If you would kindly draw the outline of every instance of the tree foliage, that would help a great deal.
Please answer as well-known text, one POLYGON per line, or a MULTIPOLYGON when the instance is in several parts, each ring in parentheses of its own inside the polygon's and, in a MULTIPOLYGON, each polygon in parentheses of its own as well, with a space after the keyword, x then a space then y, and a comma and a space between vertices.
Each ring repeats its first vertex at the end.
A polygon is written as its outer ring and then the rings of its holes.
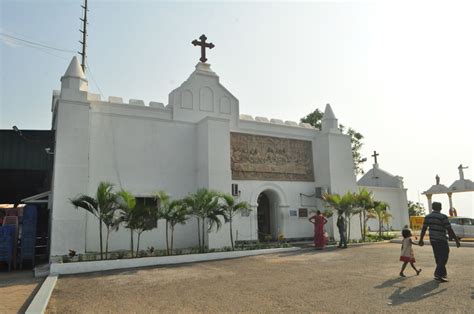
POLYGON ((130 229, 130 248, 131 256, 133 257, 134 246, 133 241, 133 233, 137 225, 137 217, 135 207, 136 209, 136 200, 134 196, 130 192, 125 190, 122 190, 117 193, 120 211, 120 221, 125 224, 125 228, 130 229))
POLYGON ((77 197, 69 200, 76 209, 81 208, 95 216, 99 221, 99 230, 100 252, 100 258, 103 259, 103 231, 102 233, 103 224, 105 224, 107 229, 106 258, 107 258, 108 248, 108 239, 110 228, 115 228, 116 222, 114 218, 114 214, 117 207, 117 196, 112 192, 113 184, 106 182, 100 182, 96 192, 95 198, 87 195, 82 194, 77 197))
POLYGON ((371 192, 364 188, 361 188, 355 196, 355 203, 356 201, 355 207, 357 207, 357 214, 359 214, 360 224, 361 229, 362 233, 362 238, 364 241, 366 237, 367 227, 367 222, 369 218, 374 218, 373 214, 374 200, 372 192, 371 192))
POLYGON ((389 206, 386 202, 378 201, 374 201, 374 205, 373 212, 374 214, 377 218, 379 225, 379 237, 382 237, 383 224, 385 223, 388 224, 389 220, 392 216, 389 212, 389 206))
POLYGON ((408 206, 409 216, 424 216, 426 213, 426 211, 423 204, 416 202, 408 201, 408 206))
MULTIPOLYGON (((350 136, 352 153, 353 157, 354 167, 354 171, 356 175, 364 173, 362 166, 365 161, 362 157, 361 153, 361 149, 363 145, 362 141, 364 137, 361 133, 350 127, 348 128, 341 124, 338 125, 342 133, 350 136)), ((300 119, 301 122, 310 124, 321 131, 322 120, 324 113, 317 108, 313 112, 304 117, 300 119)))
POLYGON ((329 206, 335 209, 338 213, 338 215, 344 215, 345 219, 345 224, 347 232, 347 238, 350 239, 350 222, 351 218, 354 214, 354 208, 356 204, 355 198, 354 194, 348 191, 344 195, 334 194, 330 194, 326 193, 323 198, 329 206))
POLYGON ((236 214, 240 213, 246 215, 250 213, 251 209, 250 204, 246 202, 237 202, 233 196, 229 194, 225 193, 220 193, 220 197, 222 200, 221 207, 225 216, 225 220, 229 222, 230 230, 230 237, 232 250, 234 250, 233 230, 232 226, 233 218, 236 214))
POLYGON ((201 222, 201 236, 197 238, 200 239, 199 244, 200 250, 204 252, 205 244, 205 232, 208 232, 215 226, 218 231, 222 225, 221 217, 226 221, 226 217, 224 211, 219 203, 219 193, 202 188, 185 198, 184 201, 192 215, 196 216, 198 220, 198 229, 201 222), (205 226, 207 221, 207 227, 205 226))
POLYGON ((184 224, 188 218, 190 212, 186 204, 183 200, 176 200, 170 201, 170 197, 165 191, 160 191, 155 194, 155 198, 159 200, 158 215, 158 219, 162 219, 165 220, 165 228, 167 255, 173 255, 173 243, 175 226, 178 224, 184 224), (169 239, 169 231, 171 231, 171 242, 169 239))

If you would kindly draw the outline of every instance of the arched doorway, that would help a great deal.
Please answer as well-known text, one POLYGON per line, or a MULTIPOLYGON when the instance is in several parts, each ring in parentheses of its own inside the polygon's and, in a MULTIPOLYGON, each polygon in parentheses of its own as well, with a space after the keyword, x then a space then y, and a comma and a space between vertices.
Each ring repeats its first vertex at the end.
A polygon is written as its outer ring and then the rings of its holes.
POLYGON ((257 210, 258 232, 258 241, 267 241, 269 236, 270 238, 272 234, 271 229, 270 203, 270 200, 266 194, 262 192, 258 197, 257 202, 257 210))
POLYGON ((259 241, 277 240, 280 234, 284 234, 284 219, 282 214, 288 207, 285 193, 281 187, 274 183, 266 183, 255 189, 251 198, 253 200, 252 204, 256 207, 257 237, 259 241))

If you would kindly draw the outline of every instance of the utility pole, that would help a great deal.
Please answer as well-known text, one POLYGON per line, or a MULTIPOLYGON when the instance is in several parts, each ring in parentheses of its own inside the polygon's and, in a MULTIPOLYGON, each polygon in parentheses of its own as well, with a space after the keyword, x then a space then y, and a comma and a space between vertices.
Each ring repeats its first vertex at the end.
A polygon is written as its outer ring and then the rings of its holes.
POLYGON ((84 0, 84 5, 80 6, 84 9, 84 13, 83 18, 79 18, 83 23, 83 27, 80 31, 82 34, 82 41, 78 41, 81 43, 82 47, 82 52, 77 52, 82 56, 81 65, 83 71, 85 74, 86 66, 86 51, 87 43, 86 45, 87 37, 87 19, 88 5, 87 0, 84 0))

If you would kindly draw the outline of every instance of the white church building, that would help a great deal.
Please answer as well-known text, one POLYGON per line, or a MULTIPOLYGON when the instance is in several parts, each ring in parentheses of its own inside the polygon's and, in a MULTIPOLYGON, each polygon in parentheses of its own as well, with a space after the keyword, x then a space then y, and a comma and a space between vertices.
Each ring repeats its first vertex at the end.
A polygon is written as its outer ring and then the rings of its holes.
MULTIPOLYGON (((409 214, 408 207, 407 190, 404 186, 403 179, 402 177, 393 175, 386 171, 380 168, 377 159, 378 154, 374 151, 375 162, 372 168, 359 179, 357 183, 360 188, 365 188, 373 194, 375 200, 384 201, 389 205, 389 212, 392 216, 389 222, 389 229, 398 230, 402 230, 407 224, 409 227, 409 214)), ((378 220, 376 219, 369 219, 367 225, 371 231, 375 231, 379 229, 378 220)))
MULTIPOLYGON (((51 256, 64 255, 71 248, 79 253, 98 250, 97 219, 72 205, 69 200, 79 194, 93 195, 100 181, 112 182, 117 190, 122 188, 132 192, 140 200, 150 198, 158 190, 165 190, 174 198, 182 198, 202 187, 229 193, 233 190, 240 200, 249 202, 253 210, 249 216, 238 216, 233 225, 237 240, 259 240, 259 234, 269 234, 274 239, 281 235, 288 240, 313 237, 313 225, 308 222, 308 216, 317 209, 325 210, 323 201, 315 196, 316 191, 338 193, 358 190, 354 173, 350 139, 339 131, 338 122, 330 106, 326 107, 320 131, 307 124, 240 114, 238 99, 221 84, 219 76, 211 70, 210 64, 199 62, 187 80, 169 94, 168 104, 131 100, 126 104, 120 97, 110 97, 106 100, 88 91, 88 82, 78 60, 74 57, 61 80, 61 90, 53 92, 52 109, 55 134, 55 157, 52 188, 51 256)), ((175 248, 197 247, 196 231, 197 227, 194 219, 189 219, 185 226, 178 225, 175 234, 175 248)), ((165 248, 164 226, 160 222, 158 228, 142 234, 141 247, 165 248)), ((229 226, 225 224, 218 232, 209 232, 206 242, 210 248, 230 246, 229 226)), ((129 249, 129 232, 122 228, 110 236, 110 250, 129 249)), ((351 233, 353 238, 361 237, 355 218, 351 233)), ((335 220, 331 219, 326 229, 330 235, 334 235, 335 220)))

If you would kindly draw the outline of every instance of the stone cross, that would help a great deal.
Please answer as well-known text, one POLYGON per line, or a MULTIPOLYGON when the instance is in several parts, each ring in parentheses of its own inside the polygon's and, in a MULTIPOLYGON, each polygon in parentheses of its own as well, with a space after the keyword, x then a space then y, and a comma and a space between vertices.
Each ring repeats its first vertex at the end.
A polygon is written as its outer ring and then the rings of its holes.
POLYGON ((377 156, 381 155, 379 154, 374 150, 374 154, 370 156, 374 157, 375 163, 376 165, 377 163, 377 156))
POLYGON ((205 48, 207 48, 211 49, 215 47, 213 43, 206 43, 207 38, 204 34, 199 37, 200 41, 194 40, 192 42, 193 45, 196 46, 201 46, 201 56, 200 61, 204 63, 207 61, 205 48))

